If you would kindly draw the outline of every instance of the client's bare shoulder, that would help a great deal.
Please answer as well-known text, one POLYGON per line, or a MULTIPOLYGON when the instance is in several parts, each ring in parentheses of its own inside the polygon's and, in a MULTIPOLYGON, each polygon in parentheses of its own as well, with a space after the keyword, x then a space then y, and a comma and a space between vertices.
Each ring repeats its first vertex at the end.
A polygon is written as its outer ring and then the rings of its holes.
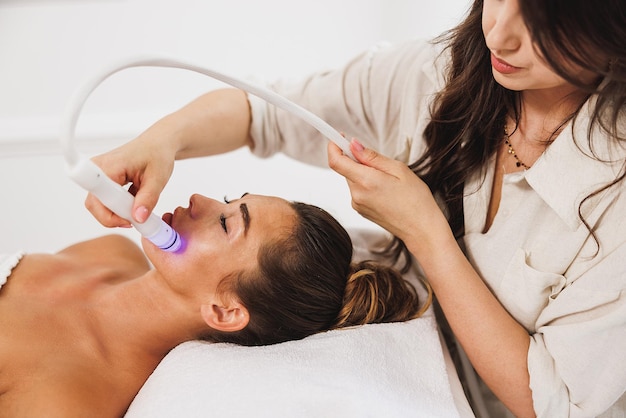
MULTIPOLYGON (((84 285, 91 284, 95 286, 99 283, 123 281, 133 279, 145 273, 150 269, 150 265, 142 251, 133 241, 120 235, 107 235, 74 244, 63 249, 57 253, 27 254, 17 266, 8 281, 5 297, 20 287, 18 298, 22 298, 33 292, 42 293, 60 288, 68 289, 82 283, 84 285)), ((83 290, 90 292, 89 287, 83 290)))
POLYGON ((143 252, 132 240, 120 235, 108 235, 81 242, 66 248, 59 252, 58 255, 68 260, 91 266, 103 265, 104 266, 114 266, 120 269, 125 269, 136 270, 137 274, 143 273, 149 268, 149 264, 143 252))
MULTIPOLYGON (((82 292, 90 293, 100 284, 130 280, 142 275, 150 269, 150 265, 142 251, 133 241, 120 235, 107 235, 74 244, 54 254, 46 253, 26 254, 12 272, 0 295, 0 315, 3 308, 12 309, 7 306, 10 299, 19 304, 34 297, 56 294, 56 300, 60 291, 71 299, 83 299, 86 295, 76 294, 82 292)), ((70 300, 62 303, 71 303, 70 300)))

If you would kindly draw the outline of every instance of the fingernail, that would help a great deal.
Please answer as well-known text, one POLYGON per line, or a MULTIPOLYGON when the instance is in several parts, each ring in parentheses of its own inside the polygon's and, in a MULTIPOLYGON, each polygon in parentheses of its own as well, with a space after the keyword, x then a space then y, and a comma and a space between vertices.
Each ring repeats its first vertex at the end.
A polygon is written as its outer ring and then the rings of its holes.
POLYGON ((134 216, 137 221, 141 223, 145 222, 147 219, 149 215, 149 211, 145 206, 141 206, 135 210, 134 216))
POLYGON ((353 138, 351 142, 352 145, 355 151, 360 152, 364 151, 364 147, 357 139, 353 138))

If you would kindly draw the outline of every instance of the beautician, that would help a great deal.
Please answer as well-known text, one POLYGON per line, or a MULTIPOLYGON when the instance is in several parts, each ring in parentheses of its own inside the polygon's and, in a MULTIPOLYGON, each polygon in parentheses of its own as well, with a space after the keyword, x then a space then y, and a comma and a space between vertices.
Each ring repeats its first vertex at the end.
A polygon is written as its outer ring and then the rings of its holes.
MULTIPOLYGON (((173 169, 174 160, 223 153, 246 145, 261 158, 280 152, 302 161, 330 167, 347 178, 354 209, 395 236, 390 256, 410 253, 425 272, 448 324, 480 379, 484 396, 471 395, 477 416, 486 407, 493 417, 514 416, 568 417, 623 416, 626 412, 626 368, 623 361, 626 350, 626 149, 626 4, 619 0, 475 0, 464 22, 434 43, 413 41, 366 51, 336 71, 315 74, 298 84, 276 83, 271 88, 313 112, 353 139, 350 147, 358 163, 345 156, 333 143, 327 147, 317 131, 294 117, 236 89, 217 90, 204 95, 155 124, 130 143, 94 159, 118 183, 132 182, 138 190, 133 215, 140 222, 151 212, 173 169)), ((100 222, 110 227, 126 225, 91 196, 86 205, 100 222)))

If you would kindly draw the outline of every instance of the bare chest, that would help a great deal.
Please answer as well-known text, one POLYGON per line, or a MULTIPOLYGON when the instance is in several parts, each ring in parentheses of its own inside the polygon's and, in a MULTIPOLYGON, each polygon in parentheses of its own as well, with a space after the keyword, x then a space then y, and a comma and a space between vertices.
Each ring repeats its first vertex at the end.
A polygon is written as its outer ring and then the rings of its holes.
POLYGON ((0 294, 0 401, 0 418, 9 417, 59 416, 66 417, 82 416, 105 417, 121 416, 143 382, 141 378, 127 378, 122 364, 116 361, 117 357, 98 336, 102 325, 98 318, 98 310, 93 298, 97 293, 98 280, 94 279, 94 272, 82 272, 78 275, 74 270, 53 264, 46 265, 46 275, 36 269, 29 269, 33 260, 27 258, 3 288, 0 294))
MULTIPOLYGON (((70 373, 63 369, 63 363, 59 362, 55 367, 48 367, 38 370, 28 368, 24 370, 8 367, 2 373, 2 377, 6 376, 9 384, 8 390, 0 395, 0 417, 12 417, 59 416, 68 417, 91 416, 114 417, 121 416, 130 400, 122 399, 113 386, 97 374, 97 370, 90 370, 93 374, 89 376, 82 374, 70 373)), ((84 373, 89 371, 88 367, 83 369, 84 373)))
POLYGON ((82 340, 78 324, 73 324, 66 318, 55 317, 46 322, 40 313, 32 313, 17 317, 22 328, 8 327, 1 321, 3 340, 0 344, 0 417, 67 416, 120 416, 119 411, 123 404, 117 404, 120 396, 115 385, 115 372, 107 365, 107 361, 91 342, 86 334, 82 340), (119 395, 107 400, 110 395, 115 393, 119 395), (94 415, 93 410, 99 411, 94 415))
POLYGON ((48 331, 42 331, 36 340, 13 332, 13 343, 0 348, 0 418, 6 416, 11 418, 45 416, 74 417, 121 417, 149 374, 149 370, 134 369, 129 370, 127 362, 122 361, 115 355, 107 356, 92 345, 82 342, 77 334, 71 334, 55 325, 48 331))

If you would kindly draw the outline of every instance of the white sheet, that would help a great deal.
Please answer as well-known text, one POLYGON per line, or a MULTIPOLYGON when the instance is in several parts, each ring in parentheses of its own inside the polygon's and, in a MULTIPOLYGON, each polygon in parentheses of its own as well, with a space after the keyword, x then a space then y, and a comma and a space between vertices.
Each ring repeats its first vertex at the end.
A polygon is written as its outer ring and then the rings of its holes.
POLYGON ((17 265, 21 259, 24 255, 24 252, 21 251, 8 254, 0 254, 0 288, 6 283, 12 271, 17 265))
POLYGON ((125 418, 226 416, 233 417, 411 417, 452 417, 467 416, 464 410, 460 416, 455 399, 459 394, 457 388, 452 389, 451 382, 455 383, 456 375, 449 377, 434 318, 431 315, 405 323, 375 324, 318 334, 299 341, 260 347, 244 347, 228 344, 212 344, 194 341, 185 343, 176 348, 165 358, 145 384, 128 410, 125 418))

